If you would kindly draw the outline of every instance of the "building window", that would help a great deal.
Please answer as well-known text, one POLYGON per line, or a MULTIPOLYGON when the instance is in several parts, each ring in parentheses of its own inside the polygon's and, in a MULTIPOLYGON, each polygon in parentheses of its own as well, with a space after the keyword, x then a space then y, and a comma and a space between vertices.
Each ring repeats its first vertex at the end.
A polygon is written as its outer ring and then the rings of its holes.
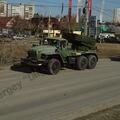
POLYGON ((0 3, 0 13, 4 13, 4 3, 0 3))
POLYGON ((19 13, 12 13, 12 16, 19 16, 19 13))
POLYGON ((29 10, 32 11, 34 9, 31 7, 29 7, 29 10))
POLYGON ((27 12, 25 12, 25 18, 29 18, 29 13, 27 12))

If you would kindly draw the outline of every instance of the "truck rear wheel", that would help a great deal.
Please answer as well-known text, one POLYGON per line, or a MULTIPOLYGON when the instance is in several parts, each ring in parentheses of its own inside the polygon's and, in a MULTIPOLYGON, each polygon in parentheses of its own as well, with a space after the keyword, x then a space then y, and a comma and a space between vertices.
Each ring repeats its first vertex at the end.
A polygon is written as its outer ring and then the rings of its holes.
POLYGON ((94 69, 96 67, 97 61, 97 57, 94 55, 90 55, 88 58, 88 69, 94 69))
POLYGON ((77 68, 78 70, 82 70, 86 69, 88 65, 88 61, 87 57, 83 56, 81 56, 77 58, 77 68))
POLYGON ((50 74, 54 75, 58 73, 60 71, 61 67, 60 61, 56 59, 51 59, 48 64, 48 70, 50 74))

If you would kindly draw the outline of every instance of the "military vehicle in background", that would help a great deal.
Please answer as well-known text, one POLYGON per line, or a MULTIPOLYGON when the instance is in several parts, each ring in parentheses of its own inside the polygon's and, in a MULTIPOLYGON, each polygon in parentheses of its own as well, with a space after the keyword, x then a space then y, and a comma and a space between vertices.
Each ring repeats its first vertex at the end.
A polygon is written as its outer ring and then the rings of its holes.
POLYGON ((74 67, 79 70, 91 69, 95 68, 97 63, 98 59, 96 52, 95 40, 91 39, 93 38, 85 37, 81 37, 78 35, 71 34, 65 33, 67 34, 63 34, 63 38, 48 38, 45 40, 43 45, 35 45, 31 48, 28 51, 28 55, 26 58, 22 59, 21 63, 25 65, 28 65, 32 67, 38 67, 39 69, 44 67, 45 68, 47 69, 49 73, 53 75, 58 73, 62 67, 70 66, 74 67))

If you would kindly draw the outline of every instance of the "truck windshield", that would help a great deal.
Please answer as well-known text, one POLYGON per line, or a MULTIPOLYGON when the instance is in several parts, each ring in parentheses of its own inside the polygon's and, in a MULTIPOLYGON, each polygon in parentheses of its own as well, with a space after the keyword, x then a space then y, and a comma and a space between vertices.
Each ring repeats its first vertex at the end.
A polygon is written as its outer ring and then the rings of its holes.
POLYGON ((44 41, 45 45, 49 45, 59 47, 60 45, 60 41, 55 39, 47 39, 46 41, 45 39, 45 43, 44 41))

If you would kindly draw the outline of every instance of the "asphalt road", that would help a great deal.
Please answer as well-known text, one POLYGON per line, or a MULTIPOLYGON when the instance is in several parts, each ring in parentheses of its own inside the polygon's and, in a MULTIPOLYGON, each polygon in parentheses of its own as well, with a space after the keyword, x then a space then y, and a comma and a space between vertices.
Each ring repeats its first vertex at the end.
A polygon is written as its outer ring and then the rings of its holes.
POLYGON ((98 62, 96 69, 92 70, 79 71, 68 69, 63 69, 59 74, 54 76, 50 75, 46 75, 42 73, 31 73, 27 68, 23 70, 24 69, 10 70, 6 70, 0 71, 0 120, 70 120, 87 114, 99 110, 115 105, 120 104, 120 62, 111 61, 107 59, 103 59, 98 62))

